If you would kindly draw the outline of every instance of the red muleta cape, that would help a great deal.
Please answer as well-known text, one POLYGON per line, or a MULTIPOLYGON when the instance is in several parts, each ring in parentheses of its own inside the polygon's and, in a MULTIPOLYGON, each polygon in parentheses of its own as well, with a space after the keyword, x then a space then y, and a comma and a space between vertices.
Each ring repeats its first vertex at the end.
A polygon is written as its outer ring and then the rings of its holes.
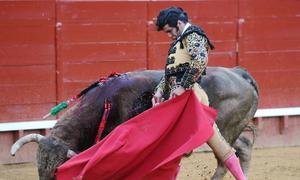
POLYGON ((213 134, 212 126, 217 114, 215 110, 200 103, 192 90, 188 90, 182 95, 170 100, 164 102, 157 106, 142 113, 122 124, 116 128, 105 138, 90 148, 77 155, 60 166, 55 174, 58 180, 80 179, 89 180, 122 180, 138 180, 142 179, 149 180, 163 180, 176 179, 179 168, 179 163, 182 155, 198 147, 207 141, 213 134))

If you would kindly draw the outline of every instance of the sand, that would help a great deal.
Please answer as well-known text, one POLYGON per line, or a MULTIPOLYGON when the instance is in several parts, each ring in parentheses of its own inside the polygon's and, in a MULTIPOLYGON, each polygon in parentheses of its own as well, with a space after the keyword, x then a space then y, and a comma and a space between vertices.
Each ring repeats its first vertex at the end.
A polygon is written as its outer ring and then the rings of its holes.
MULTIPOLYGON (((279 148, 257 149, 253 151, 252 161, 250 170, 249 175, 249 180, 300 180, 300 147, 289 147, 285 148, 279 148)), ((178 180, 201 180, 210 179, 216 167, 216 161, 212 153, 205 153, 195 153, 188 158, 183 159, 181 163, 181 168, 178 180)), ((34 163, 26 163, 24 164, 0 165, 0 180, 38 180, 37 170, 34 163)), ((224 180, 234 179, 228 172, 224 180)))

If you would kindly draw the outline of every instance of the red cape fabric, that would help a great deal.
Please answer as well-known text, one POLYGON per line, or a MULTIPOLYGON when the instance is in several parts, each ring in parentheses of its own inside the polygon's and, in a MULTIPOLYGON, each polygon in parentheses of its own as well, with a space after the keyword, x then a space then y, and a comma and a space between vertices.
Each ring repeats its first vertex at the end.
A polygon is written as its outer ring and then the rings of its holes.
POLYGON ((179 169, 179 163, 182 155, 205 143, 213 134, 212 126, 217 114, 215 110, 204 105, 199 102, 193 91, 189 90, 182 95, 170 100, 166 101, 155 107, 148 110, 124 123, 116 128, 105 138, 101 141, 85 151, 77 155, 60 166, 56 173, 57 180, 80 179, 94 180, 103 179, 117 179, 128 180, 149 179, 153 180, 160 179, 164 180, 171 179, 175 179, 179 169))

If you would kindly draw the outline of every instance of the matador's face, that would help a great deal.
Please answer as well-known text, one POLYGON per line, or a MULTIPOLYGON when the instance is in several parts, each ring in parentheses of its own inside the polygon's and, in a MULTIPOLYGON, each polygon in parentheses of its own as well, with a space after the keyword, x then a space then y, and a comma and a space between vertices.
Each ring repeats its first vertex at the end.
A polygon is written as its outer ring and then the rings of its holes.
POLYGON ((172 40, 176 40, 179 34, 179 32, 178 28, 174 27, 170 27, 167 23, 163 28, 163 30, 166 34, 167 32, 168 37, 172 39, 172 40))

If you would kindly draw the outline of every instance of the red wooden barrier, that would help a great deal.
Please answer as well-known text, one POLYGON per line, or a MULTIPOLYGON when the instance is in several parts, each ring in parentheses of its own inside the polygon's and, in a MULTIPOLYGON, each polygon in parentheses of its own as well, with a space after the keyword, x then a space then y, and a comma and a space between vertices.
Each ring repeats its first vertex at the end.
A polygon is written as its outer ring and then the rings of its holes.
POLYGON ((37 119, 56 103, 55 56, 55 31, 54 27, 55 21, 55 0, 51 1, 1 1, 0 4, 0 77, 0 90, 1 94, 0 101, 0 114, 1 112, 0 122, 7 121, 33 119, 37 119))
POLYGON ((300 2, 291 0, 285 1, 276 0, 271 2, 255 0, 253 1, 240 1, 239 4, 240 19, 239 32, 239 45, 240 49, 239 64, 249 70, 254 76, 260 86, 261 96, 260 107, 282 107, 299 106, 300 92, 300 79, 296 77, 300 77, 300 61, 298 60, 300 55, 300 36, 299 32, 300 26, 299 16, 300 2))
MULTIPOLYGON (((181 6, 187 11, 192 22, 203 27, 217 48, 210 53, 209 65, 231 67, 239 65, 248 69, 258 82, 260 89, 260 108, 266 108, 300 106, 300 36, 299 32, 300 26, 299 15, 300 1, 294 0, 273 0, 272 2, 256 0, 248 1, 239 0, 175 1, 81 1, 74 0, 20 1, 0 1, 0 105, 0 122, 40 119, 53 106, 58 102, 78 93, 81 89, 101 76, 105 76, 114 71, 122 72, 140 69, 159 69, 163 68, 170 41, 164 33, 156 32, 153 21, 160 9, 172 6, 181 6)), ((296 140, 299 124, 296 117, 285 121, 274 118, 263 119, 264 123, 257 146, 298 145, 296 140)), ((1 162, 15 162, 19 160, 7 158, 8 150, 14 139, 23 133, 0 132, 0 145, 6 144, 0 156, 1 162)), ((30 153, 30 149, 21 152, 19 161, 28 161, 23 153, 30 153)), ((25 135, 32 131, 24 131, 25 135)))
POLYGON ((146 28, 147 2, 120 2, 116 3, 108 2, 75 2, 61 1, 57 3, 57 21, 62 25, 57 30, 57 35, 58 51, 57 55, 58 69, 59 74, 58 79, 58 99, 62 100, 79 92, 84 87, 101 76, 105 76, 112 72, 123 72, 138 69, 147 69, 146 44, 146 28))

